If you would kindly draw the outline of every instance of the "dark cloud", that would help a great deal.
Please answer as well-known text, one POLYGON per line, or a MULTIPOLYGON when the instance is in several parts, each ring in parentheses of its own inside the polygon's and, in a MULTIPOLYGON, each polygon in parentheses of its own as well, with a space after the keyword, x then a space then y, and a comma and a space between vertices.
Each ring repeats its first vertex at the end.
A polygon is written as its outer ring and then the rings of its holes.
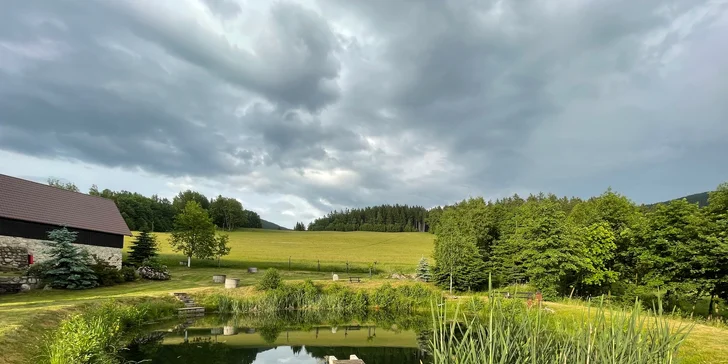
POLYGON ((218 192, 244 188, 247 193, 290 196, 267 207, 286 212, 305 203, 318 210, 385 203, 405 203, 431 206, 482 193, 488 197, 543 190, 572 195, 593 195, 611 185, 644 202, 701 190, 728 178, 728 170, 714 158, 728 154, 728 109, 723 101, 728 95, 728 10, 725 4, 704 1, 513 2, 495 1, 335 1, 255 3, 232 0, 162 1, 36 1, 8 2, 0 13, 0 149, 46 159, 64 159, 167 176, 206 179, 218 192), (659 190, 648 185, 663 182, 659 190))

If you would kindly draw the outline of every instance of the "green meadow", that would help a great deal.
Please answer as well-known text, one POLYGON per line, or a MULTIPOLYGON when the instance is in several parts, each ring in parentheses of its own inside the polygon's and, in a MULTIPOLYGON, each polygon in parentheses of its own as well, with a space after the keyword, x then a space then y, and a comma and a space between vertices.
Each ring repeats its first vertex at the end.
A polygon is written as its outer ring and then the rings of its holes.
MULTIPOLYGON (((368 272, 369 265, 376 261, 375 270, 381 272, 414 272, 420 257, 431 257, 435 235, 424 233, 340 232, 328 232, 308 231, 304 232, 277 230, 247 229, 220 233, 230 235, 231 254, 222 258, 221 265, 233 268, 246 268, 250 266, 261 268, 273 267, 285 270, 289 268, 289 257, 291 262, 291 270, 318 271, 319 263, 322 272, 345 272, 348 261, 350 271, 359 272, 368 272)), ((180 253, 174 252, 168 242, 170 233, 156 233, 162 261, 171 267, 187 259, 180 253)), ((216 267, 217 261, 212 260, 200 260, 192 258, 192 267, 216 267)), ((133 237, 125 237, 125 250, 129 247, 133 237)))

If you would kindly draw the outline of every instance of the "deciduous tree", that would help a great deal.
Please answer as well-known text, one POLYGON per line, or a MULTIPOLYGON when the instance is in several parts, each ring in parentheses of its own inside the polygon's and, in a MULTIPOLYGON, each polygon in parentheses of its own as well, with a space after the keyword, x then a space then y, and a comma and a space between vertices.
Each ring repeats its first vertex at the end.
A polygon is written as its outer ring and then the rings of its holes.
POLYGON ((170 244, 175 251, 182 252, 188 259, 187 267, 191 267, 191 257, 195 257, 201 259, 208 259, 214 256, 215 238, 215 228, 213 223, 207 212, 196 201, 188 201, 181 213, 176 216, 175 221, 175 229, 170 240, 170 244))

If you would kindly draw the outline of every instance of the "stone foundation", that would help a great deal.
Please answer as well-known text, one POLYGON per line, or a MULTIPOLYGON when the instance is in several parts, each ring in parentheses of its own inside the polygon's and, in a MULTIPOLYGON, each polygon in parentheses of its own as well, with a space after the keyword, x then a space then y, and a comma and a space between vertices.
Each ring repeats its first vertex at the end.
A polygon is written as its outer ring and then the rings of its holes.
POLYGON ((28 266, 28 252, 26 248, 15 246, 4 246, 0 245, 0 271, 19 270, 26 269, 28 266))
MULTIPOLYGON (((46 241, 16 237, 0 236, 0 267, 3 267, 17 270, 27 268, 27 255, 30 254, 34 256, 34 263, 39 263, 51 259, 50 248, 46 241), (3 254, 7 254, 10 259, 5 261, 3 254), (24 267, 20 262, 20 255, 25 265, 24 267)), ((105 260, 111 265, 120 269, 122 262, 122 248, 116 248, 77 244, 71 244, 84 249, 91 255, 96 255, 101 259, 105 260)))

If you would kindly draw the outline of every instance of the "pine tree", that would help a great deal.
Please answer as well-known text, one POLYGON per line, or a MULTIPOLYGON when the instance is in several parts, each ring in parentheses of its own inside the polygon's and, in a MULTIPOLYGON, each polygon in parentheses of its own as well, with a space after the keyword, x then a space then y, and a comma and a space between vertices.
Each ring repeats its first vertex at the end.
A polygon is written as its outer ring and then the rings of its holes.
POLYGON ((128 259, 132 264, 141 265, 145 260, 157 258, 157 250, 156 237, 145 228, 132 244, 128 255, 128 259))
POLYGON ((87 252, 70 244, 75 241, 77 233, 69 231, 65 228, 50 231, 48 235, 51 242, 48 243, 51 247, 52 264, 50 269, 45 273, 44 278, 48 280, 52 287, 64 289, 83 289, 92 288, 98 286, 97 277, 89 266, 89 260, 87 252))
POLYGON ((419 262, 416 275, 418 279, 419 279, 425 282, 429 282, 432 278, 430 267, 428 261, 425 257, 422 257, 420 261, 419 262))

